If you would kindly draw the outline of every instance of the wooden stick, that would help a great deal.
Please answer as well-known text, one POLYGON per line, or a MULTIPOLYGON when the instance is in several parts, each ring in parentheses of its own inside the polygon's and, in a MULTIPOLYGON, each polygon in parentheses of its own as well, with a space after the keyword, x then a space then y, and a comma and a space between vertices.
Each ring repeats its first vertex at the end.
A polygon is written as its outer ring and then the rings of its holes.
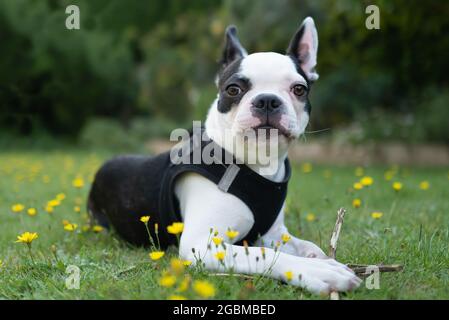
MULTIPOLYGON (((331 237, 329 251, 329 257, 335 259, 336 255, 337 245, 340 234, 341 229, 346 211, 344 208, 340 208, 337 212, 337 218, 335 226, 331 237)), ((330 294, 330 300, 338 300, 340 299, 339 294, 337 291, 332 291, 330 294)))
POLYGON ((377 267, 379 272, 398 272, 403 270, 403 266, 398 264, 390 265, 381 265, 383 264, 375 265, 356 265, 348 264, 348 268, 349 266, 357 275, 364 276, 362 275, 367 275, 367 276, 371 274, 370 272, 367 272, 368 268, 377 267))

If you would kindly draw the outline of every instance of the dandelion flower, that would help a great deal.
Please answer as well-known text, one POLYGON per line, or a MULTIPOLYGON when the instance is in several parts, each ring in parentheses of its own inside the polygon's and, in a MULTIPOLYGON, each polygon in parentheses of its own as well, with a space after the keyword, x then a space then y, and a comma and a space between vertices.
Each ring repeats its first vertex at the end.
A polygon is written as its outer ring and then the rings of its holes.
POLYGON ((187 300, 187 298, 181 295, 170 295, 168 298, 168 300, 187 300))
POLYGON ((185 292, 189 287, 191 279, 190 276, 187 275, 180 283, 177 289, 175 290, 178 292, 185 292))
POLYGON ((353 200, 352 203, 353 207, 355 208, 359 208, 361 205, 361 199, 357 198, 353 200))
POLYGON ((396 191, 397 191, 397 192, 401 190, 403 186, 401 182, 395 182, 392 184, 392 188, 396 191))
POLYGON ((372 218, 375 219, 380 219, 383 215, 383 213, 381 212, 372 212, 371 215, 372 218))
POLYGON ((239 234, 239 232, 235 230, 230 229, 229 228, 227 232, 226 230, 226 236, 231 240, 232 240, 238 236, 239 234))
POLYGON ((184 272, 184 265, 182 260, 175 258, 170 260, 170 267, 173 272, 174 273, 178 275, 184 272))
POLYGON ((214 255, 217 260, 222 261, 224 260, 226 254, 225 251, 219 251, 214 255))
POLYGON ((149 252, 149 256, 151 260, 156 261, 162 258, 165 254, 165 252, 161 251, 154 251, 150 253, 149 252))
POLYGON ((18 213, 23 211, 25 208, 25 206, 21 204, 14 204, 11 208, 14 213, 18 213))
POLYGON ((53 199, 53 200, 48 201, 47 206, 54 207, 56 207, 60 205, 61 203, 61 201, 57 199, 53 199))
POLYGON ((81 210, 82 209, 78 206, 75 206, 74 208, 74 212, 79 213, 81 210))
POLYGON ((45 208, 45 211, 48 213, 53 213, 54 212, 54 208, 51 206, 47 205, 45 208))
POLYGON ((102 226, 98 225, 94 225, 92 228, 92 231, 96 233, 102 232, 104 229, 102 226))
POLYGON ((302 169, 303 173, 308 173, 312 172, 312 164, 310 163, 306 163, 308 162, 304 163, 302 166, 302 169))
POLYGON ((167 227, 167 229, 168 233, 177 235, 178 234, 182 233, 184 228, 184 224, 181 222, 175 222, 173 223, 167 227))
POLYGON ((365 177, 361 178, 360 183, 364 186, 368 186, 372 185, 374 181, 372 177, 368 176, 363 176, 365 177))
POLYGON ((176 282, 176 278, 174 275, 168 274, 166 274, 162 276, 159 281, 159 284, 164 287, 172 287, 176 282))
POLYGON ((83 178, 79 177, 75 178, 72 182, 73 187, 78 188, 82 188, 84 186, 84 182, 83 178))
POLYGON ((213 285, 207 281, 199 280, 198 280, 194 282, 193 287, 194 291, 199 295, 204 298, 210 298, 214 296, 215 294, 215 289, 213 285))
POLYGON ((192 261, 188 260, 183 260, 183 262, 184 266, 188 267, 189 266, 192 264, 192 261))
POLYGON ((316 218, 315 214, 311 213, 308 213, 306 216, 306 221, 311 222, 315 221, 316 219, 316 218))
POLYGON ((429 182, 427 181, 422 181, 421 183, 420 181, 419 188, 422 190, 428 190, 430 186, 429 182))
POLYGON ((34 208, 30 208, 27 210, 27 214, 30 216, 35 216, 37 214, 37 210, 34 208))
POLYGON ((357 182, 353 184, 353 188, 356 190, 360 190, 363 189, 363 184, 359 182, 357 182))
POLYGON ((66 195, 63 193, 59 193, 56 197, 57 200, 62 201, 66 198, 66 195))
POLYGON ((291 281, 293 278, 293 272, 291 271, 286 271, 284 274, 287 281, 291 281))
POLYGON ((291 236, 288 234, 282 234, 281 239, 283 243, 284 244, 290 241, 291 240, 291 236))
POLYGON ((64 225, 64 230, 69 231, 67 232, 72 232, 76 230, 78 226, 77 224, 72 223, 68 223, 64 225))
POLYGON ((142 216, 140 219, 140 221, 144 223, 148 223, 149 219, 150 221, 150 216, 142 216))
POLYGON ((223 242, 223 238, 219 237, 213 237, 212 240, 216 246, 218 246, 223 242))
POLYGON ((18 243, 22 243, 31 244, 34 240, 38 238, 38 234, 36 233, 24 232, 24 233, 18 236, 16 242, 18 243))

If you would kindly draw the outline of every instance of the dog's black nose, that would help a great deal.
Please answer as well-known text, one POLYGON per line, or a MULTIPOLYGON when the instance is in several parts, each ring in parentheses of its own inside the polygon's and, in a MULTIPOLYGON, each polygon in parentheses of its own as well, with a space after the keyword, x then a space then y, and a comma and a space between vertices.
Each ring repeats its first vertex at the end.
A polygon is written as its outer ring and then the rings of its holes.
POLYGON ((282 102, 279 97, 273 94, 258 94, 253 100, 252 104, 254 109, 258 111, 265 112, 269 114, 275 112, 282 104, 282 102))

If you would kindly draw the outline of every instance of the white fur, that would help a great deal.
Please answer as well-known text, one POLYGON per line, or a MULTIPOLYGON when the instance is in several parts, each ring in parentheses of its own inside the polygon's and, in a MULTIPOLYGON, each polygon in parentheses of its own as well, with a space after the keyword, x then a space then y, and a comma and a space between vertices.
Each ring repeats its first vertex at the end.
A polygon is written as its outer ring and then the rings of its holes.
MULTIPOLYGON (((219 190, 216 184, 196 173, 185 173, 176 181, 175 193, 179 201, 181 213, 185 226, 180 242, 180 256, 196 263, 201 259, 207 269, 217 271, 226 271, 231 268, 236 272, 250 274, 263 274, 279 280, 285 280, 287 271, 293 272, 293 278, 290 283, 305 288, 315 294, 329 293, 331 290, 346 291, 357 287, 361 281, 349 268, 333 259, 329 259, 319 247, 312 243, 294 237, 287 243, 281 246, 281 253, 277 253, 271 248, 265 248, 265 259, 263 259, 260 246, 280 241, 282 234, 289 234, 284 222, 284 209, 280 212, 277 219, 268 232, 259 239, 255 246, 248 248, 248 256, 244 247, 234 245, 224 236, 228 228, 238 231, 240 235, 232 242, 237 242, 249 232, 254 222, 253 216, 249 208, 237 197, 219 190), (227 243, 225 267, 214 257, 217 250, 213 244, 208 250, 211 228, 219 232, 219 236, 223 237, 227 243)), ((309 119, 308 115, 304 110, 304 104, 293 96, 290 89, 292 83, 306 83, 305 79, 296 72, 294 64, 288 57, 275 53, 267 52, 247 55, 242 62, 240 72, 251 80, 252 87, 239 104, 226 113, 218 113, 216 100, 212 105, 206 120, 206 132, 215 142, 227 150, 233 152, 232 140, 225 137, 232 138, 240 134, 250 127, 257 125, 257 121, 251 116, 250 109, 251 100, 260 93, 272 93, 282 98, 286 111, 280 123, 289 129, 293 137, 297 137, 304 131, 309 119)), ((285 174, 284 162, 291 139, 279 137, 279 152, 274 155, 277 164, 273 173, 264 175, 268 180, 281 181, 285 174)), ((306 39, 313 49, 317 49, 316 29, 313 34, 314 23, 306 18, 306 39)), ((314 59, 308 61, 308 68, 316 65, 316 50, 314 59)), ((253 171, 260 172, 259 164, 248 165, 253 171)), ((245 159, 244 155, 234 151, 234 156, 238 159, 245 159)))

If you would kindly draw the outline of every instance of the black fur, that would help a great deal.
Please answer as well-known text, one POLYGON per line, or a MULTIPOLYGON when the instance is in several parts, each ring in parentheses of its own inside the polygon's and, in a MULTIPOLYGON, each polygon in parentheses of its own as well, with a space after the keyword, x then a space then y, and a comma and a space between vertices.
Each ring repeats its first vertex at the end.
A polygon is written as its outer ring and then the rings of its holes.
POLYGON ((219 112, 224 113, 230 111, 232 107, 238 105, 244 95, 251 87, 251 83, 249 79, 239 74, 241 61, 244 59, 240 59, 236 60, 222 70, 219 75, 218 85, 219 93, 218 101, 217 106, 219 112), (242 90, 240 94, 236 96, 229 96, 226 91, 226 88, 232 84, 238 85, 242 90))

